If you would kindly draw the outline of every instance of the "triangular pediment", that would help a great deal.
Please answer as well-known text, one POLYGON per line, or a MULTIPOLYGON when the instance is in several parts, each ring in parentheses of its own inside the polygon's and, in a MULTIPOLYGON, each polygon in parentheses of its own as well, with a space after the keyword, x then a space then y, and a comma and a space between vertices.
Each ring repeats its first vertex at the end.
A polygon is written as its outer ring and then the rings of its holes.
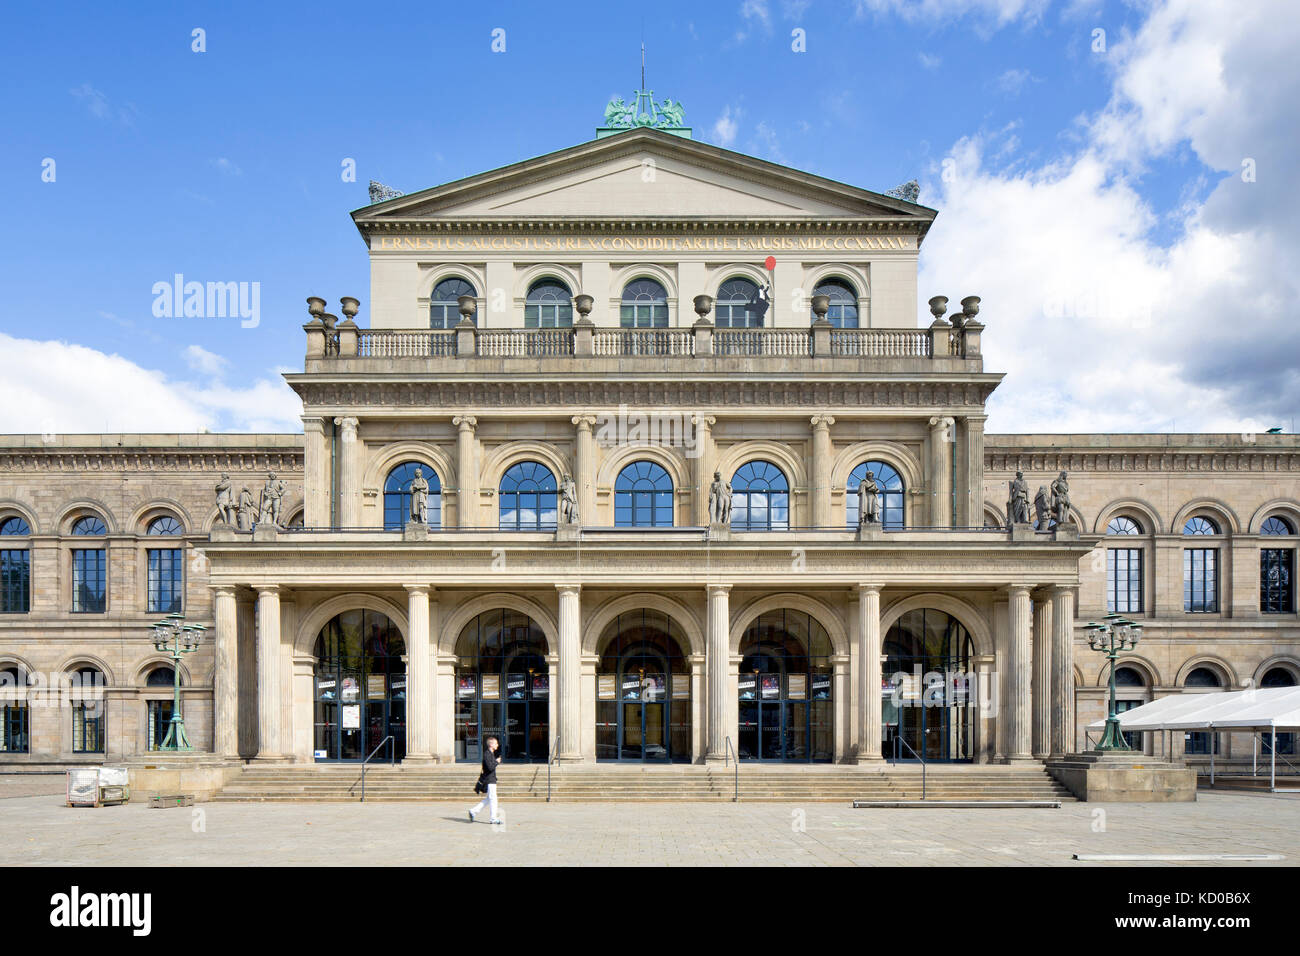
POLYGON ((503 168, 364 207, 352 213, 359 225, 387 221, 476 218, 495 219, 547 219, 652 217, 706 219, 823 219, 912 220, 924 228, 934 216, 933 209, 840 183, 738 153, 648 129, 640 129, 583 144, 503 168))

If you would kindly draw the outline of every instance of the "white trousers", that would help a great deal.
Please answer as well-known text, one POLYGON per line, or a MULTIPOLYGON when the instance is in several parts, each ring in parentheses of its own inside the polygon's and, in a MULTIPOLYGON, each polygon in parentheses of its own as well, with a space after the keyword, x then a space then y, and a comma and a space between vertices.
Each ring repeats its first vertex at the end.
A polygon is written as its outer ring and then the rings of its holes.
POLYGON ((495 821, 498 819, 498 811, 497 784, 490 782, 487 786, 487 795, 470 811, 475 815, 481 812, 485 805, 490 805, 490 820, 495 821))

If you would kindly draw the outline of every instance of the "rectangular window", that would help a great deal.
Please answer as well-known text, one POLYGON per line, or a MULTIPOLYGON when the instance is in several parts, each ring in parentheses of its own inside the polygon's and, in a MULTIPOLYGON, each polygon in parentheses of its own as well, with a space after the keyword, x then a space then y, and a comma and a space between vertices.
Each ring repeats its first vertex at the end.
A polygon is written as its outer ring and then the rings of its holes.
POLYGON ((1107 549, 1107 610, 1112 613, 1139 613, 1143 611, 1142 584, 1142 551, 1138 549, 1107 549))
POLYGON ((182 611, 183 595, 182 549, 148 549, 148 612, 169 613, 182 611))
POLYGON ((1218 548, 1184 549, 1184 607, 1186 612, 1195 613, 1213 613, 1218 611, 1218 566, 1217 562, 1218 548))
POLYGON ((106 579, 106 553, 104 549, 73 549, 72 554, 72 581, 73 585, 72 608, 73 612, 92 612, 99 613, 105 611, 106 579))
POLYGON ((0 753, 29 753, 28 710, 25 703, 11 702, 0 708, 0 753))
MULTIPOLYGON (((1140 752, 1144 750, 1143 732, 1137 731, 1121 731, 1121 735, 1131 749, 1140 752)), ((1116 715, 1118 716, 1132 709, 1142 706, 1145 702, 1140 700, 1116 700, 1116 715)))
POLYGON ((1221 754, 1220 748, 1219 735, 1209 732, 1192 732, 1185 735, 1185 753, 1191 755, 1209 755, 1213 745, 1213 754, 1221 754))
POLYGON ((1295 613, 1295 601, 1293 585, 1293 576, 1295 551, 1291 549, 1262 549, 1261 554, 1261 579, 1260 602, 1261 611, 1265 613, 1295 613))
POLYGON ((29 613, 30 607, 30 556, 26 549, 0 550, 0 613, 21 614, 29 613))
POLYGON ((148 704, 148 750, 157 751, 161 749, 170 728, 173 702, 169 700, 150 700, 148 704))
POLYGON ((83 701, 75 703, 72 709, 73 723, 73 753, 102 753, 104 749, 103 700, 83 701))

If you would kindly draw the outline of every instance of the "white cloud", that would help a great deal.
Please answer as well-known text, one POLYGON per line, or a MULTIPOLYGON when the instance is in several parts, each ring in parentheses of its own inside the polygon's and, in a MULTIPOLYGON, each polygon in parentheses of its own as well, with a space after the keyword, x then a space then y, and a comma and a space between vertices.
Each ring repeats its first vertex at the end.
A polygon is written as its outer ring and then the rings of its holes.
POLYGON ((968 16, 1000 26, 1019 20, 1034 22, 1040 19, 1048 4, 1048 0, 855 0, 855 12, 857 16, 893 14, 907 21, 934 20, 947 20, 968 16))
POLYGON ((930 70, 936 69, 941 66, 942 60, 941 56, 928 54, 921 51, 918 55, 918 61, 923 68, 930 70))
POLYGON ((255 431, 298 432, 301 428, 301 401, 278 376, 268 376, 245 387, 228 386, 219 376, 226 360, 194 345, 183 351, 184 359, 209 377, 203 384, 171 378, 167 372, 142 367, 119 355, 61 341, 21 339, 0 333, 0 351, 7 356, 7 373, 0 381, 0 433, 38 433, 131 432, 255 431))
POLYGON ((712 136, 715 144, 730 149, 736 138, 738 130, 738 121, 742 114, 742 110, 729 105, 724 108, 723 112, 715 122, 712 131, 712 136))
POLYGON ((191 344, 184 350, 182 354, 191 370, 210 376, 221 376, 229 364, 225 358, 209 351, 196 344, 191 344))
POLYGON ((1030 79, 1030 72, 1026 69, 1007 69, 995 81, 995 86, 1000 92, 1013 97, 1018 95, 1030 79))
POLYGON ((225 157, 220 157, 210 160, 210 165, 226 176, 238 176, 242 174, 242 169, 232 161, 225 157))
POLYGON ((1204 4, 1175 0, 1153 6, 1150 17, 1132 38, 1112 48, 1113 94, 1105 107, 1082 123, 1082 142, 1070 153, 1036 168, 998 168, 987 159, 1010 133, 965 137, 949 153, 953 175, 926 190, 939 189, 941 214, 922 248, 921 297, 982 295, 987 368, 1009 372, 990 402, 990 431, 1252 431, 1288 420, 1300 400, 1300 333, 1289 315, 1300 292, 1292 264, 1300 254, 1300 207, 1290 174, 1300 135, 1292 119, 1300 82, 1291 62, 1300 31, 1281 0, 1227 13, 1204 4), (1201 202, 1194 185, 1180 195, 1173 213, 1174 239, 1157 238, 1161 215, 1142 195, 1139 173, 1163 157, 1188 148, 1206 165, 1228 173, 1201 202), (1258 159, 1259 181, 1246 184, 1239 175, 1242 157, 1258 159))
POLYGON ((89 112, 98 119, 105 121, 116 121, 128 126, 133 124, 137 111, 131 103, 123 107, 118 107, 111 103, 106 94, 87 83, 68 91, 82 103, 89 112))

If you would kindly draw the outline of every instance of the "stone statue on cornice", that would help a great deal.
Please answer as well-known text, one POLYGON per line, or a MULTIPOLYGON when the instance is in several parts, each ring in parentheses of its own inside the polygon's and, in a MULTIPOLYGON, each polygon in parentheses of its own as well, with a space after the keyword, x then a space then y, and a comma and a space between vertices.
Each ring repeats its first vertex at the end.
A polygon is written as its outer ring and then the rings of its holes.
POLYGON ((1038 530, 1047 530, 1051 522, 1051 503, 1047 487, 1040 485, 1034 500, 1035 517, 1038 530))
POLYGON ((859 527, 880 524, 880 489, 874 478, 874 471, 868 470, 865 476, 860 482, 858 487, 859 527))
POLYGON ((730 484, 722 480, 720 472, 715 470, 713 481, 710 487, 708 507, 710 523, 717 525, 729 524, 731 516, 732 498, 732 489, 730 484))
POLYGON ((411 496, 409 521, 422 524, 428 524, 428 508, 429 484, 422 474, 422 469, 417 466, 410 487, 411 496))
POLYGON ((233 528, 236 523, 236 516, 233 499, 231 482, 228 473, 222 473, 221 478, 216 487, 216 502, 218 513, 218 520, 233 528))
POLYGON ((576 484, 570 475, 566 474, 561 478, 560 489, 560 519, 562 524, 577 524, 579 520, 579 515, 576 491, 576 484))
POLYGON ((251 531, 255 519, 253 495, 248 487, 244 486, 240 493, 237 517, 237 530, 244 532, 251 531))
POLYGON ((1069 489, 1066 471, 1061 471, 1058 478, 1051 484, 1052 502, 1052 508, 1057 524, 1062 525, 1070 521, 1070 506, 1069 489))
POLYGON ((1029 496, 1028 486, 1023 476, 1023 472, 1017 470, 1015 479, 1009 483, 1010 489, 1010 494, 1008 506, 1008 518, 1014 524, 1026 524, 1030 522, 1029 496))

